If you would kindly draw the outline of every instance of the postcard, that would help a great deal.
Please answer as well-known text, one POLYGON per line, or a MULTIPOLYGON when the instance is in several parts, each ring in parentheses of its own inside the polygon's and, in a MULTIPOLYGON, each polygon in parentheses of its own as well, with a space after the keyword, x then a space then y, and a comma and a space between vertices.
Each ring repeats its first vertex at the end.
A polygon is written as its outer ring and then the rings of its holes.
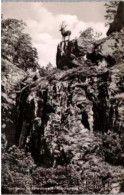
POLYGON ((2 152, 1 156, 2 168, 1 188, 2 194, 115 194, 124 193, 124 1, 82 1, 77 0, 45 1, 21 1, 2 0, 1 35, 1 90, 2 100, 1 104, 2 112, 2 119, 1 142, 2 152))

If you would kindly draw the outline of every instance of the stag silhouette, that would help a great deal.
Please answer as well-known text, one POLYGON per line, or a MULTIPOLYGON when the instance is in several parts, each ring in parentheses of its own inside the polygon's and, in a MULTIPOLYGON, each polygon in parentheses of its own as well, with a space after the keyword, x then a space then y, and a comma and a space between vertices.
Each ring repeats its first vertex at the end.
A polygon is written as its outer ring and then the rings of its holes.
POLYGON ((65 38, 68 37, 68 41, 69 41, 71 33, 71 31, 70 30, 66 31, 65 29, 67 25, 66 24, 65 26, 63 21, 60 27, 60 29, 62 37, 62 41, 65 41, 65 38))

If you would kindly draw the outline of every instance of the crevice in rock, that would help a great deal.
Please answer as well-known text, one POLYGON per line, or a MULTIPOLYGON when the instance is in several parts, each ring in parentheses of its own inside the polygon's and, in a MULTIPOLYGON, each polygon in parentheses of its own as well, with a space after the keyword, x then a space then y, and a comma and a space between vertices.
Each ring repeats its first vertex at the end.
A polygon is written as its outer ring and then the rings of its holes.
POLYGON ((96 131, 106 132, 108 131, 109 123, 109 107, 107 103, 109 101, 108 97, 108 93, 106 87, 104 85, 100 85, 102 86, 99 86, 98 91, 99 89, 98 102, 93 102, 93 106, 94 120, 94 128, 92 128, 96 131))
MULTIPOLYGON (((44 137, 44 129, 48 119, 46 110, 47 100, 47 89, 45 92, 44 90, 42 95, 43 101, 42 109, 41 120, 41 125, 42 126, 38 127, 39 128, 34 130, 38 132, 37 133, 35 136, 37 137, 34 140, 34 142, 38 142, 33 144, 32 145, 32 150, 31 148, 32 154, 36 162, 39 162, 40 160, 43 161, 40 156, 41 156, 40 154, 42 149, 41 148, 43 147, 44 153, 45 155, 45 140, 41 138, 44 137), (36 148, 34 150, 34 144, 36 144, 36 148), (42 146, 44 145, 44 147, 42 146)), ((33 135, 32 138, 33 140, 33 135)))
POLYGON ((89 129, 90 131, 90 126, 88 120, 88 116, 86 112, 87 111, 83 111, 82 113, 82 117, 81 121, 85 128, 89 129))
POLYGON ((110 67, 116 64, 116 62, 115 58, 109 55, 105 57, 106 62, 107 62, 109 67, 110 67))
MULTIPOLYGON (((28 113, 28 109, 27 111, 26 108, 29 108, 27 107, 26 106, 26 100, 29 92, 28 88, 27 90, 23 91, 19 94, 18 94, 16 98, 17 114, 17 120, 16 129, 15 140, 15 144, 18 145, 19 145, 19 142, 22 129, 23 125, 23 122, 25 118, 25 111, 26 109, 27 114, 28 113)), ((32 105, 32 110, 34 107, 34 105, 32 105)))
POLYGON ((90 59, 93 64, 97 64, 98 66, 98 62, 103 60, 103 56, 101 54, 97 53, 96 54, 95 48, 94 51, 91 53, 87 53, 87 58, 89 61, 90 59))

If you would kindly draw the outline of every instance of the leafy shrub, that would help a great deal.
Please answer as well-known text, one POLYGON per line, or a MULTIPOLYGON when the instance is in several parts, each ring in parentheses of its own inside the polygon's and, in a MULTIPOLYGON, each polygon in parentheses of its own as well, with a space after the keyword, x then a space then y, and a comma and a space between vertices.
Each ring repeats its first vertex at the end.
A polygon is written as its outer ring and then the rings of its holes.
POLYGON ((103 152, 105 159, 105 161, 109 162, 110 164, 117 165, 124 165, 124 137, 123 135, 119 136, 118 134, 114 132, 108 131, 108 133, 104 134, 102 141, 103 148, 103 152))
POLYGON ((86 165, 82 166, 78 172, 77 169, 77 164, 73 165, 63 166, 58 166, 55 168, 46 168, 40 167, 36 168, 32 175, 33 180, 34 190, 33 192, 40 194, 41 193, 47 193, 45 194, 54 193, 61 193, 74 194, 91 193, 95 193, 93 192, 100 193, 106 193, 110 192, 111 188, 110 183, 111 179, 111 175, 107 166, 103 163, 99 162, 99 164, 96 163, 96 164, 92 162, 92 165, 87 164, 87 167, 86 165))
MULTIPOLYGON (((101 149, 100 139, 102 138, 98 137, 95 139, 98 140, 97 146, 96 148, 95 142, 90 151, 87 155, 87 160, 82 161, 82 163, 76 162, 70 163, 69 165, 52 167, 48 168, 44 167, 36 167, 32 159, 31 155, 23 150, 18 149, 15 145, 8 149, 6 148, 7 144, 6 141, 5 136, 2 136, 2 193, 16 194, 17 193, 24 193, 31 194, 29 193, 42 194, 55 194, 59 193, 64 194, 82 194, 87 193, 85 194, 102 193, 111 193, 113 180, 119 179, 119 182, 123 180, 123 175, 122 170, 120 166, 116 167, 104 162, 103 157, 107 158, 107 157, 111 158, 115 160, 123 156, 121 152, 122 146, 122 136, 121 138, 115 133, 109 132, 103 136, 103 151, 101 156, 99 153, 99 146, 101 149), (115 159, 115 152, 117 155, 117 150, 119 157, 115 159), (108 147, 108 143, 110 144, 110 148, 108 147), (110 152, 112 153, 110 157, 110 152), (112 150, 109 149, 112 147, 112 150)), ((123 181, 120 184, 121 191, 123 191, 123 181)))
POLYGON ((2 162, 2 193, 13 193, 11 194, 20 193, 27 193, 27 194, 31 193, 32 180, 31 175, 32 170, 35 166, 34 162, 30 154, 28 152, 27 154, 22 150, 18 149, 15 145, 10 148, 9 149, 5 148, 5 144, 3 145, 2 162))

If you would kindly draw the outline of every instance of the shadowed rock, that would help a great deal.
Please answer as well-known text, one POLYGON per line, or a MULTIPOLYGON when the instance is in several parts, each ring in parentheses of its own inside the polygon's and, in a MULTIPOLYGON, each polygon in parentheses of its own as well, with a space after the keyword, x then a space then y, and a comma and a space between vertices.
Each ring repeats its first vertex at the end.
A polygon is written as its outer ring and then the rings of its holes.
POLYGON ((107 36, 114 32, 120 32, 120 31, 124 26, 124 3, 122 0, 120 3, 119 1, 119 5, 117 10, 117 14, 116 14, 113 22, 111 23, 109 28, 107 32, 107 36))

